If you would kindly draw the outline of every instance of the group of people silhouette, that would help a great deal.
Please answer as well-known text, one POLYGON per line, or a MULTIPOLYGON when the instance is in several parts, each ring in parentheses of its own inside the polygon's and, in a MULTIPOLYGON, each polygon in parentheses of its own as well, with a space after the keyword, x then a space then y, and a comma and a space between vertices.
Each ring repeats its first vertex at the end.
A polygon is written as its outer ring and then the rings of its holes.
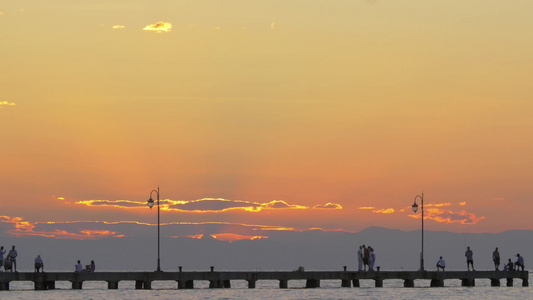
POLYGON ((361 245, 357 253, 358 257, 358 271, 367 271, 367 267, 369 271, 373 271, 376 259, 376 256, 374 250, 371 246, 366 247, 365 245, 361 245))
POLYGON ((16 258, 18 255, 17 251, 15 250, 15 246, 13 245, 11 250, 9 251, 7 256, 5 260, 4 259, 4 255, 6 251, 2 245, 0 248, 0 268, 4 267, 5 272, 6 271, 11 270, 11 272, 15 271, 16 273, 16 258))
MULTIPOLYGON (((517 260, 513 263, 510 257, 508 260, 508 263, 505 264, 503 270, 508 271, 518 270, 524 271, 525 266, 524 263, 524 258, 520 254, 516 254, 517 260)), ((465 255, 467 264, 467 270, 470 271, 470 266, 473 272, 475 271, 474 266, 473 256, 473 252, 468 245, 465 255)), ((497 246, 492 255, 492 257, 496 271, 499 271, 500 263, 500 254, 497 246)), ((444 271, 446 266, 446 263, 441 255, 437 263, 437 271, 441 270, 444 271)))
MULTIPOLYGON (((376 256, 373 248, 370 246, 361 245, 357 251, 358 267, 358 271, 373 271, 376 259, 376 256)), ((514 271, 512 270, 520 271, 524 271, 525 268, 524 259, 519 253, 516 254, 517 260, 513 263, 510 257, 502 270, 506 271, 514 271)), ((469 245, 465 253, 467 266, 467 270, 470 271, 470 270, 475 271, 474 267, 473 252, 469 245)), ((500 263, 500 254, 497 246, 492 255, 492 257, 496 271, 499 271, 500 263)), ((446 265, 444 258, 441 255, 436 265, 438 271, 445 271, 446 265)), ((378 269, 379 272, 379 266, 378 269)))
MULTIPOLYGON (((17 272, 16 257, 17 259, 18 254, 16 250, 14 244, 4 260, 4 254, 6 254, 6 251, 2 245, 0 248, 0 269, 3 267, 5 271, 17 272)), ((90 264, 85 266, 84 270, 82 266, 80 260, 78 260, 75 266, 75 272, 80 272, 84 271, 89 272, 94 272, 96 267, 93 259, 90 264)), ((34 261, 35 272, 37 273, 44 272, 44 263, 40 255, 37 255, 34 261)))

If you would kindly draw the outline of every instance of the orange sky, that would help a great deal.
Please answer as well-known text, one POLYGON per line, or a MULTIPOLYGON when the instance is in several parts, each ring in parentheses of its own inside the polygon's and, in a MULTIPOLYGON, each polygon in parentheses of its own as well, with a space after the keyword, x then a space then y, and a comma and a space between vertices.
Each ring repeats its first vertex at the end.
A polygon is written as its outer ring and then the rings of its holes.
POLYGON ((420 228, 420 220, 409 210, 415 196, 424 192, 427 216, 426 229, 462 232, 498 232, 510 229, 533 229, 528 217, 531 209, 533 154, 533 104, 530 87, 533 77, 532 1, 426 1, 345 0, 333 1, 79 1, 37 0, 0 2, 0 203, 5 233, 38 232, 45 234, 66 232, 82 238, 103 235, 121 236, 135 233, 112 229, 110 223, 154 225, 156 213, 144 206, 151 190, 161 186, 162 221, 174 225, 168 236, 193 236, 212 234, 227 240, 269 236, 261 228, 295 230, 311 229, 357 231, 373 226, 411 230, 420 228))

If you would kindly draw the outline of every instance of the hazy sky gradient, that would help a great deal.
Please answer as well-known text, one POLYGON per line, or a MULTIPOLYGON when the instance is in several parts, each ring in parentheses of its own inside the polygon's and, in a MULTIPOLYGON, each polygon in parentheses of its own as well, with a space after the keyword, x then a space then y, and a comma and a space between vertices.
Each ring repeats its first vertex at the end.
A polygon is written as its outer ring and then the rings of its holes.
MULTIPOLYGON (((370 1, 345 0, 333 1, 80 1, 34 0, 0 2, 0 203, 5 220, 20 218, 26 222, 105 221, 156 223, 155 212, 143 206, 153 188, 161 187, 161 198, 187 203, 205 198, 230 200, 222 204, 266 208, 253 211, 242 208, 224 209, 219 201, 192 203, 208 211, 162 210, 162 222, 224 222, 300 230, 311 229, 358 231, 373 225, 408 230, 420 228, 419 220, 409 216, 414 197, 424 191, 425 204, 448 204, 428 209, 428 229, 462 232, 498 232, 509 229, 533 229, 529 216, 531 209, 533 154, 533 102, 530 85, 533 80, 533 2, 528 0, 370 1), (139 202, 141 207, 89 206, 79 202, 89 200, 125 200, 139 202), (275 200, 285 201, 283 205, 266 205, 275 200)), ((233 227, 217 233, 238 233, 233 227)))

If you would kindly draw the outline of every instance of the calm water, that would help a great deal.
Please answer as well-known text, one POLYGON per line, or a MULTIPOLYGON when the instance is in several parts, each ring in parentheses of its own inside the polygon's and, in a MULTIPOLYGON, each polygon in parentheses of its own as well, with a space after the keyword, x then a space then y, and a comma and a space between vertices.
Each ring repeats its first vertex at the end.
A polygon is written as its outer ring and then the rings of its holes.
POLYGON ((384 280, 384 288, 375 288, 372 280, 360 280, 361 288, 340 288, 340 281, 321 281, 321 288, 311 289, 304 289, 305 281, 289 281, 289 289, 278 289, 278 281, 258 281, 255 289, 248 289, 246 281, 231 281, 232 289, 208 289, 208 282, 195 281, 195 290, 177 290, 175 281, 152 282, 152 290, 135 290, 133 281, 120 282, 118 290, 108 290, 106 282, 85 282, 82 290, 71 290, 70 282, 56 282, 56 290, 44 291, 33 291, 33 282, 12 282, 10 285, 11 291, 0 291, 0 299, 160 299, 300 299, 352 299, 362 297, 369 299, 525 299, 533 299, 533 290, 529 287, 521 287, 522 281, 515 278, 514 287, 505 287, 505 280, 501 280, 502 287, 490 287, 490 280, 476 280, 476 287, 460 287, 460 280, 445 280, 445 288, 429 288, 429 280, 415 280, 415 288, 403 288, 403 280, 384 280))

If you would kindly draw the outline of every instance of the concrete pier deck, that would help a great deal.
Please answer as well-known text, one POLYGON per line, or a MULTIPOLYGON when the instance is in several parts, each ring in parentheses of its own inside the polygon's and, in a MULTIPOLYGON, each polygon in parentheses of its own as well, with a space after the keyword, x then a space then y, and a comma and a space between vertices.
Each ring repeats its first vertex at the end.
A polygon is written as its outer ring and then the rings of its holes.
POLYGON ((476 279, 491 279, 491 286, 500 286, 501 280, 505 279, 504 286, 513 286, 515 279, 519 279, 522 286, 528 286, 529 271, 421 271, 371 271, 365 272, 343 271, 206 271, 180 272, 157 272, 150 272, 52 272, 41 273, 25 272, 0 272, 0 290, 9 290, 10 282, 19 281, 33 281, 36 290, 42 290, 55 289, 55 281, 68 281, 72 283, 72 289, 82 289, 84 281, 107 281, 109 289, 118 289, 120 281, 135 281, 135 289, 151 289, 152 281, 176 281, 178 289, 193 289, 195 281, 209 281, 209 288, 231 288, 231 281, 238 280, 248 281, 248 288, 255 288, 257 280, 278 280, 280 288, 287 288, 289 280, 306 280, 306 288, 318 288, 322 280, 339 280, 339 287, 360 287, 360 280, 373 280, 376 287, 382 287, 385 280, 395 279, 404 281, 404 287, 414 287, 414 280, 431 280, 430 287, 445 287, 445 280, 452 279, 461 280, 462 286, 475 286, 476 279))

